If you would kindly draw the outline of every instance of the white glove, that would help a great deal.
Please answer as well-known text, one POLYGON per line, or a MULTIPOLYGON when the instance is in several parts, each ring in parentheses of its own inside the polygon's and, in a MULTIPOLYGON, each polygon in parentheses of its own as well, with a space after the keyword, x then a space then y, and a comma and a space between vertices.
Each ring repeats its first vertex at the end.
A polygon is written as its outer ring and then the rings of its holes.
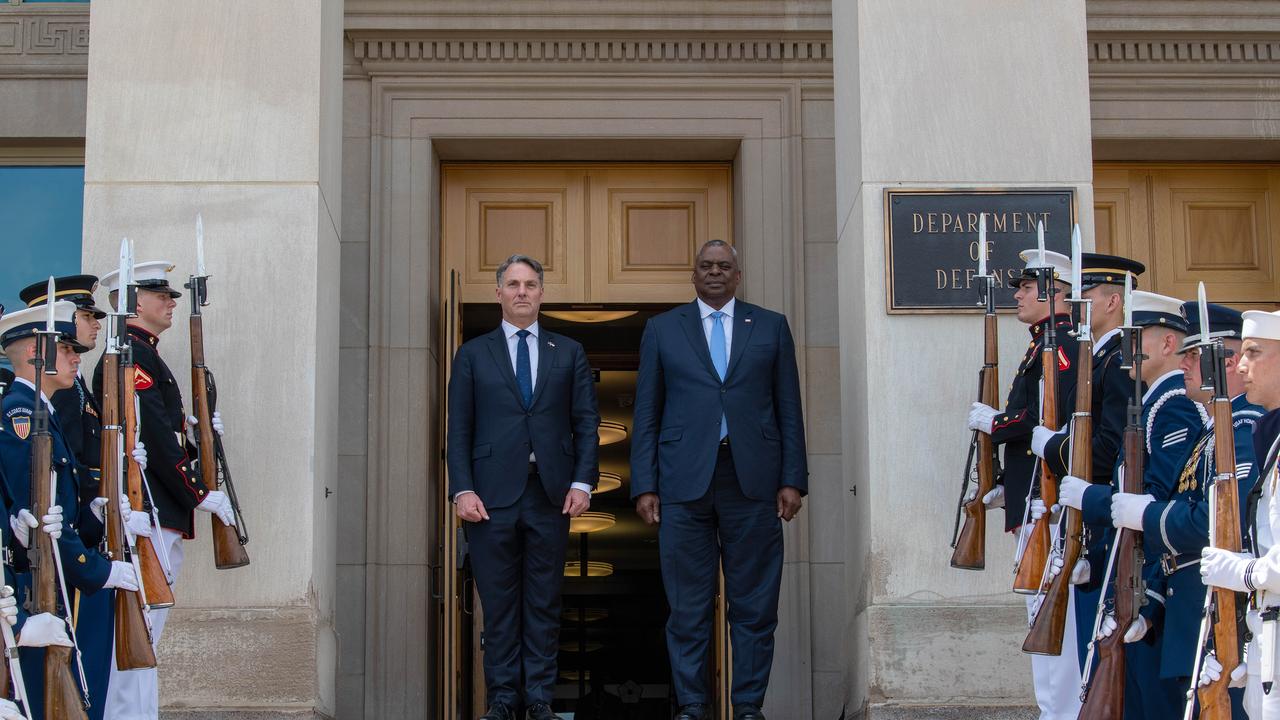
POLYGON ((20 632, 17 644, 22 647, 45 647, 53 645, 72 647, 72 642, 68 636, 65 621, 49 613, 41 613, 28 618, 20 632))
POLYGON ((1003 485, 998 485, 983 496, 983 503, 988 509, 992 509, 1004 507, 1005 503, 1005 494, 1003 485))
POLYGON ((0 720, 25 720, 26 717, 12 701, 0 698, 0 720))
POLYGON ((1045 450, 1048 442, 1058 433, 1044 426, 1036 426, 1033 430, 1031 445, 1031 449, 1035 455, 1043 459, 1045 450))
POLYGON ((12 626, 16 625, 18 613, 16 598, 12 587, 6 585, 0 588, 0 619, 12 626))
MULTIPOLYGON (((211 418, 211 428, 220 436, 224 435, 224 426, 220 418, 220 411, 214 411, 211 418)), ((198 423, 198 419, 192 415, 187 415, 187 421, 188 425, 194 428, 198 423)))
MULTIPOLYGON (((1149 623, 1144 616, 1139 615, 1137 619, 1133 622, 1125 633, 1124 638, 1124 643, 1130 643, 1135 642, 1143 638, 1146 634, 1150 627, 1149 623)), ((1113 614, 1108 613, 1105 617, 1100 627, 1097 639, 1102 639, 1111 636, 1117 628, 1117 623, 1113 614)))
POLYGON ((206 512, 216 514, 223 523, 229 526, 234 526, 235 522, 234 513, 229 500, 224 492, 215 490, 207 493, 205 499, 198 505, 196 509, 206 512))
POLYGON ((1045 515, 1047 510, 1042 498, 1036 498, 1031 501, 1029 509, 1029 517, 1032 522, 1037 522, 1045 515))
POLYGON ((1218 587, 1240 592, 1248 591, 1245 581, 1245 574, 1250 562, 1254 560, 1253 554, 1232 552, 1224 549, 1206 546, 1202 551, 1202 558, 1200 566, 1201 581, 1207 586, 1218 587))
POLYGON ((1081 509, 1084 492, 1090 487, 1089 483, 1078 477, 1067 475, 1061 479, 1058 489, 1058 503, 1078 510, 1081 509))
MULTIPOLYGON (((1088 582, 1091 575, 1091 571, 1089 563, 1083 559, 1078 559, 1073 569, 1070 580, 1070 584, 1075 585, 1079 585, 1088 582)), ((1056 555, 1051 559, 1048 571, 1051 579, 1056 577, 1061 572, 1064 562, 1061 555, 1056 555)))
POLYGON ((128 591, 136 591, 139 587, 136 572, 132 564, 120 561, 112 561, 109 577, 103 587, 108 589, 116 588, 128 591))
POLYGON ((147 512, 140 511, 130 513, 125 521, 126 530, 131 537, 152 537, 152 529, 151 518, 147 512))
POLYGON ((104 497, 95 497, 91 502, 89 507, 95 518, 101 523, 105 523, 104 511, 103 509, 108 501, 108 499, 104 497))
MULTIPOLYGON (((1219 680, 1223 669, 1214 652, 1210 650, 1205 656, 1201 669, 1198 685, 1203 687, 1219 680)), ((1234 688, 1244 688, 1246 683, 1247 666, 1242 660, 1232 672, 1227 687, 1234 688)))
POLYGON ((141 440, 137 440, 131 454, 139 469, 145 471, 148 464, 148 457, 145 445, 141 440))
MULTIPOLYGON (((30 548, 30 530, 41 525, 27 508, 20 510, 16 517, 11 516, 10 524, 16 538, 23 548, 30 548)), ((51 505, 43 519, 43 531, 52 538, 57 539, 61 537, 62 523, 62 513, 59 505, 51 505)))
POLYGON ((999 414, 998 411, 983 403, 978 402, 974 402, 968 415, 968 428, 990 434, 995 416, 999 414))
POLYGON ((1143 531, 1143 515, 1148 505, 1154 502, 1154 497, 1149 494, 1140 495, 1127 493, 1114 493, 1112 499, 1111 509, 1112 525, 1117 528, 1126 528, 1138 531, 1143 531))

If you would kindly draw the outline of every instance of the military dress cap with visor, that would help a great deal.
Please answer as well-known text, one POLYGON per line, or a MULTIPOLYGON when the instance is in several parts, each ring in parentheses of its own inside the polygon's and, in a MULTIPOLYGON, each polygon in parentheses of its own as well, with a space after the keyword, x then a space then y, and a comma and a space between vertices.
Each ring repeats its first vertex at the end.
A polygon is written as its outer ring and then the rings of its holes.
POLYGON ((1246 339, 1259 339, 1280 340, 1280 311, 1269 312, 1252 310, 1243 313, 1242 337, 1246 339))
POLYGON ((1037 269, 1044 267, 1049 267, 1053 269, 1054 279, 1070 285, 1072 263, 1070 258, 1060 253, 1049 251, 1043 253, 1042 261, 1040 249, 1032 248, 1020 252, 1018 257, 1027 264, 1020 274, 1012 277, 1009 282, 1012 287, 1017 288, 1024 280, 1034 280, 1037 276, 1037 269))
MULTIPOLYGON (((175 267, 172 262, 163 260, 140 262, 133 266, 134 282, 139 289, 168 293, 170 297, 175 298, 181 297, 182 293, 170 286, 167 275, 175 267)), ((119 270, 114 270, 102 277, 101 284, 108 293, 119 291, 119 270)))
POLYGON ((1135 327, 1166 327, 1184 333, 1188 332, 1187 320, 1182 311, 1183 301, 1177 298, 1144 291, 1132 291, 1132 320, 1135 327))
MULTIPOLYGON (((1241 311, 1219 304, 1207 303, 1207 311, 1209 326, 1209 339, 1242 339, 1243 317, 1241 311)), ((1188 301, 1182 305, 1182 311, 1187 320, 1188 334, 1184 339, 1179 353, 1183 353, 1204 342, 1203 331, 1201 327, 1198 302, 1188 301)))
MULTIPOLYGON (((93 275, 73 275, 54 278, 55 287, 54 300, 74 302, 78 309, 89 311, 98 319, 106 317, 107 313, 95 305, 94 293, 98 287, 98 278, 93 275)), ((29 307, 43 306, 48 302, 47 281, 41 281, 24 288, 18 296, 29 307)))
MULTIPOLYGON (((0 318, 0 348, 5 348, 19 340, 36 336, 38 332, 45 330, 48 311, 45 306, 19 309, 0 318)), ((54 305, 54 328, 60 335, 59 342, 70 346, 79 354, 91 349, 80 344, 77 339, 74 317, 77 307, 74 303, 67 301, 56 301, 54 305)))
POLYGON ((1095 253, 1081 253, 1081 291, 1087 290, 1102 284, 1124 285, 1126 275, 1131 278, 1133 288, 1138 288, 1137 279, 1145 270, 1145 265, 1137 261, 1119 256, 1095 253))

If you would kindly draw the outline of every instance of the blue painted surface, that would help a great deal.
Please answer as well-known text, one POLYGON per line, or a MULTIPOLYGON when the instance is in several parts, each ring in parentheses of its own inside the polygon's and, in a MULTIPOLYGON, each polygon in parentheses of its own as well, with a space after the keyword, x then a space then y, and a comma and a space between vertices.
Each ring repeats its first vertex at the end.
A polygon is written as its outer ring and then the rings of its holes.
POLYGON ((0 303, 9 311, 20 307, 18 293, 23 287, 50 275, 77 274, 81 267, 84 166, 51 167, 0 166, 0 252, 4 253, 0 267, 0 303))

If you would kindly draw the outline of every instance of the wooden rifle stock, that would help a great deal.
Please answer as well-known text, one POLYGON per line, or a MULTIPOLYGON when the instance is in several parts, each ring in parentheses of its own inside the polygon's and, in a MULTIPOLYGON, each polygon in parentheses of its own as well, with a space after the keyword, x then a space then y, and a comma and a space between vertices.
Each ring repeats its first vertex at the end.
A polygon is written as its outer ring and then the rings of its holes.
MULTIPOLYGON (((203 344, 202 317, 194 313, 190 318, 190 335, 192 362, 192 386, 194 413, 198 421, 196 427, 200 458, 199 465, 201 478, 206 488, 211 491, 219 489, 218 472, 220 459, 211 419, 213 410, 210 397, 208 372, 205 362, 203 344)), ((235 527, 225 523, 215 514, 211 514, 212 531, 215 565, 217 569, 230 569, 244 566, 250 563, 247 551, 240 541, 240 536, 235 527)))
MULTIPOLYGON (((1215 479, 1208 491, 1214 494, 1214 518, 1212 546, 1239 553, 1242 549, 1238 489, 1235 473, 1236 464, 1231 403, 1226 392, 1215 392, 1212 402, 1214 423, 1215 479)), ((1232 715, 1228 687, 1231 673, 1240 663, 1236 593, 1228 589, 1212 587, 1208 590, 1213 593, 1210 618, 1215 653, 1223 668, 1219 679, 1197 689, 1202 720, 1230 720, 1232 715)), ((1216 379, 1215 384, 1225 388, 1225 369, 1222 362, 1221 343, 1213 350, 1216 379)), ((1211 348, 1203 348, 1202 352, 1210 352, 1211 348)))
MULTIPOLYGON (((112 561, 133 562, 132 553, 128 546, 120 504, 120 473, 124 446, 120 427, 121 411, 121 381, 119 353, 110 351, 103 355, 103 387, 101 453, 101 495, 108 499, 105 508, 105 538, 109 556, 112 561)), ((117 669, 121 671, 156 667, 156 660, 146 619, 141 591, 130 591, 116 589, 114 603, 115 656, 117 669)))
MULTIPOLYGON (((976 496, 963 505, 964 523, 958 536, 950 563, 953 568, 980 570, 985 568, 986 507, 982 499, 995 487, 995 447, 989 434, 977 431, 975 439, 978 482, 976 496)), ((979 401, 994 408, 999 401, 997 319, 993 312, 984 317, 984 365, 980 372, 979 401)))
MULTIPOLYGON (((1036 594, 1041 588, 1051 543, 1049 530, 1050 518, 1047 510, 1057 503, 1057 482, 1047 464, 1040 461, 1040 496, 1046 507, 1046 513, 1033 523, 1017 569, 1013 588, 1014 592, 1024 594, 1036 594)), ((1057 346, 1049 344, 1047 337, 1041 355, 1043 385, 1043 397, 1041 401, 1041 412, 1042 424, 1050 430, 1058 431, 1057 404, 1057 379, 1058 371, 1057 346)), ((1048 322, 1055 323, 1057 319, 1051 315, 1048 322)), ((1070 567, 1063 570, 1069 573, 1070 567)))
MULTIPOLYGON (((1087 688, 1083 705, 1079 715, 1079 720, 1112 720, 1123 717, 1126 667, 1123 636, 1137 617, 1144 601, 1145 589, 1143 578, 1142 534, 1124 527, 1116 531, 1113 550, 1115 557, 1115 587, 1113 600, 1116 629, 1110 636, 1093 642, 1099 660, 1087 688)), ((1140 393, 1131 402, 1128 422, 1124 432, 1124 472, 1121 490, 1126 493, 1141 495, 1143 488, 1145 433, 1141 423, 1140 393)), ((1104 604, 1108 578, 1103 578, 1101 608, 1104 604)), ((1141 377, 1140 370, 1135 370, 1137 377, 1141 377)))
MULTIPOLYGON (((1082 551, 1083 521, 1081 511, 1070 507, 1064 507, 1063 565, 1060 572, 1049 581, 1039 608, 1023 645, 1023 651, 1032 654, 1061 655, 1071 588, 1070 578, 1082 551)), ((1093 341, 1083 337, 1079 344, 1076 407, 1072 422, 1070 467, 1072 474, 1088 482, 1092 482, 1092 385, 1093 341)))
MULTIPOLYGON (((73 647, 49 646, 45 648, 44 667, 44 700, 46 720, 88 720, 71 668, 73 647)), ((31 513, 38 518, 44 517, 53 501, 55 479, 52 474, 52 439, 48 429, 47 411, 40 399, 40 381, 36 379, 36 406, 32 439, 32 454, 30 487, 31 513)), ((54 540, 41 529, 30 532, 31 543, 28 554, 32 573, 29 613, 34 614, 47 613, 59 617, 58 598, 58 572, 54 557, 54 540)), ((54 358, 36 362, 37 379, 42 374, 44 362, 57 362, 54 358)))
MULTIPOLYGON (((126 494, 129 498, 132 511, 150 514, 150 506, 144 495, 142 470, 132 458, 131 453, 136 444, 138 423, 137 416, 134 366, 127 361, 121 367, 121 402, 123 422, 124 454, 123 460, 126 464, 126 494)), ((168 608, 176 604, 167 576, 157 554, 152 538, 138 537, 135 545, 147 605, 151 608, 168 608)), ((104 390, 107 386, 109 377, 104 369, 104 390)))

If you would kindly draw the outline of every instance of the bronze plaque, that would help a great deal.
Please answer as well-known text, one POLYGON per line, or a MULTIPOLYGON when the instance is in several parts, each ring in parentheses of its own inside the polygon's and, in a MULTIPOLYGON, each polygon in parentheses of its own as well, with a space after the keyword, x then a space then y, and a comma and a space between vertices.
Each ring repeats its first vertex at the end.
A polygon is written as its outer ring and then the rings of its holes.
POLYGON ((1025 264, 1019 257, 1020 251, 1037 248, 1036 224, 1044 222, 1046 249, 1070 256, 1070 237, 1076 215, 1074 189, 1067 188, 1001 190, 914 190, 886 189, 886 262, 888 306, 889 313, 980 312, 977 292, 979 217, 985 213, 987 224, 988 270, 997 276, 996 307, 1014 308, 1013 293, 1009 280, 1020 275, 1025 264))

